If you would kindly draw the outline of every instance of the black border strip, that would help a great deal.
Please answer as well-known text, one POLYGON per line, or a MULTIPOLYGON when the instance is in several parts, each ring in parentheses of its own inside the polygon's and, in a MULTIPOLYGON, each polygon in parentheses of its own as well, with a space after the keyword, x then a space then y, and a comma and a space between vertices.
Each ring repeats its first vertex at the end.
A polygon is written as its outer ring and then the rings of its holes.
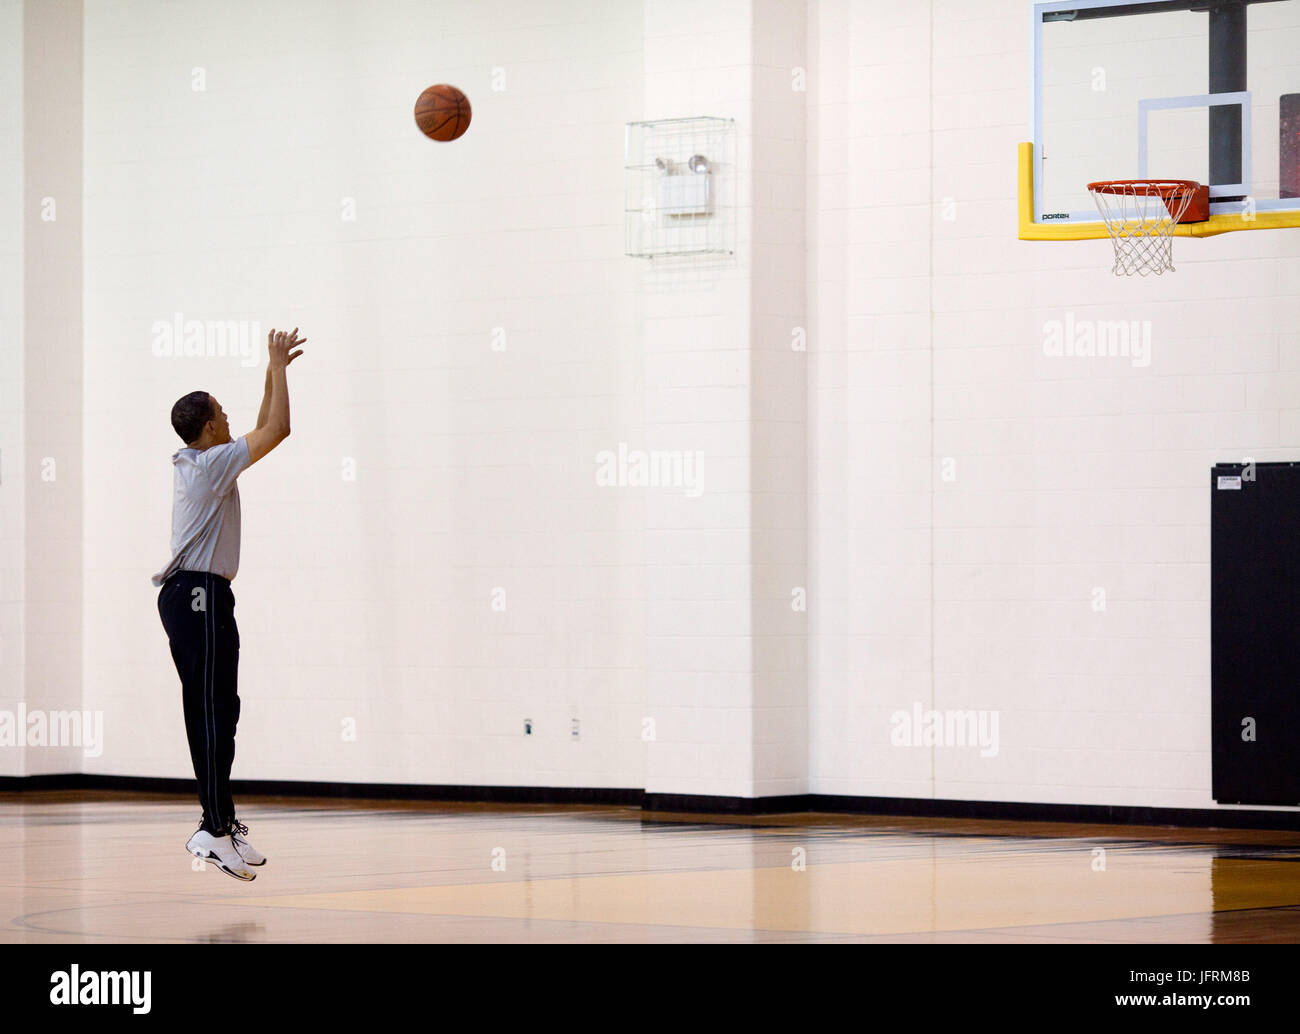
MULTIPOLYGON (((268 780, 231 780, 231 789, 234 796, 263 796, 449 802, 590 804, 640 806, 645 793, 639 789, 470 786, 268 780)), ((161 778, 88 774, 66 774, 23 777, 0 777, 0 792, 101 790, 183 795, 197 799, 197 786, 194 779, 161 778)))
MULTIPOLYGON (((449 802, 621 805, 654 812, 743 815, 834 813, 929 818, 948 818, 1204 828, 1300 830, 1300 810, 1274 811, 1229 808, 1201 809, 830 795, 814 794, 756 798, 648 793, 640 789, 616 788, 475 786, 291 781, 234 780, 231 789, 237 795, 449 802)), ((0 792, 101 790, 196 796, 195 780, 85 774, 0 777, 0 792)))

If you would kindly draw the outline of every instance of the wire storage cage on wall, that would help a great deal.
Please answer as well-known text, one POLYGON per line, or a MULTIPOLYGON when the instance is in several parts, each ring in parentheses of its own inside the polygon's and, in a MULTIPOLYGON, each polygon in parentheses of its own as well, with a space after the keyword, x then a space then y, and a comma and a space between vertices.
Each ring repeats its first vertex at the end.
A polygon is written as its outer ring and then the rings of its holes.
POLYGON ((736 243, 735 172, 735 119, 704 116, 628 123, 625 128, 625 253, 630 256, 650 258, 698 254, 734 254, 736 243))

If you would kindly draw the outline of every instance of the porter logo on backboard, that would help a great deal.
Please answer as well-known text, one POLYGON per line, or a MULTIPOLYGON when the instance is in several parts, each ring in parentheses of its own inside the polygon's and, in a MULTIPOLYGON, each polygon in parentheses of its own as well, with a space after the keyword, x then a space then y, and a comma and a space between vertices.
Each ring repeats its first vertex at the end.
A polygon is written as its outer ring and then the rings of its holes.
POLYGON ((51 974, 50 1002, 55 1005, 130 1005, 134 1014, 148 1014, 151 1008, 151 971, 129 971, 107 972, 91 971, 81 973, 78 965, 73 964, 68 971, 56 971, 51 974))
POLYGON ((1048 320, 1043 323, 1043 353, 1049 357, 1089 357, 1104 358, 1123 357, 1130 358, 1133 367, 1144 367, 1150 365, 1152 329, 1151 321, 1116 321, 1076 320, 1072 312, 1066 312, 1064 320, 1048 320))

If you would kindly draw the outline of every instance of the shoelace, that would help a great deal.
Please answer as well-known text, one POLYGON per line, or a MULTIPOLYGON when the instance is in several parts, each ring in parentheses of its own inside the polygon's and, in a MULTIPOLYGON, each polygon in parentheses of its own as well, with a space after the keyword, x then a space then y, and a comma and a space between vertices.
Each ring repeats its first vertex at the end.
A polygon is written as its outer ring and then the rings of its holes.
POLYGON ((237 821, 232 821, 230 828, 232 839, 236 837, 244 837, 248 832, 248 827, 237 821))

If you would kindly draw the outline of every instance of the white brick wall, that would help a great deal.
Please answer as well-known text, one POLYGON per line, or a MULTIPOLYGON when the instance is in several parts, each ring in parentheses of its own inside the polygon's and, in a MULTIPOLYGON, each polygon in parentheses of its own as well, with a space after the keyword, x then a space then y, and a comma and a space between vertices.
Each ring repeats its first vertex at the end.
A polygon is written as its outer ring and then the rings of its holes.
POLYGON ((643 491, 598 488, 594 452, 640 435, 643 379, 632 262, 622 257, 622 123, 640 116, 643 21, 639 5, 524 2, 332 5, 302 2, 237 4, 217 17, 197 6, 145 18, 134 3, 86 5, 86 371, 94 420, 87 419, 86 706, 106 710, 110 747, 89 771, 182 777, 190 771, 178 690, 148 577, 165 563, 174 442, 167 411, 181 393, 204 387, 225 404, 235 434, 250 429, 261 396, 264 359, 252 370, 222 358, 158 359, 149 352, 154 319, 257 319, 265 332, 298 325, 311 340, 290 374, 294 436, 241 478, 244 555, 234 587, 242 640, 237 778, 628 787, 644 786, 646 550, 643 491), (450 145, 424 140, 412 122, 414 98, 433 81, 459 84, 474 105, 470 132, 450 145), (191 90, 193 67, 206 69, 207 92, 191 90), (356 222, 340 219, 342 198, 355 198, 356 222), (342 480, 344 457, 356 460, 356 482, 342 480), (569 717, 582 719, 582 739, 570 742, 569 717), (355 743, 340 735, 347 718, 356 720, 355 743), (495 327, 505 332, 506 350, 492 350, 495 327), (491 609, 495 589, 504 590, 505 611, 491 609))
MULTIPOLYGON (((26 475, 24 457, 23 241, 24 237, 23 118, 23 0, 0 0, 0 197, 5 201, 0 207, 0 709, 15 712, 24 694, 24 496, 26 475)), ((0 748, 0 776, 24 775, 24 757, 22 747, 0 748)))
POLYGON ((1209 808, 1209 536, 1205 468, 1219 460, 1294 458, 1299 425, 1289 372, 1295 370, 1297 234, 1267 232, 1176 242, 1177 273, 1135 284, 1111 277, 1108 242, 1036 243, 1015 240, 1015 146, 1028 124, 1028 5, 1013 0, 933 5, 879 2, 820 4, 818 120, 824 129, 812 146, 845 148, 844 178, 809 182, 820 203, 812 229, 814 320, 822 327, 809 390, 817 487, 812 496, 811 696, 813 792, 1209 808), (928 708, 998 711, 999 755, 960 748, 890 746, 890 713, 915 701, 928 708), (1153 356, 1145 368, 1122 359, 1051 358, 1043 354, 1043 324, 1073 319, 1151 321, 1153 356), (881 329, 883 318, 918 312, 931 326, 913 328, 917 362, 881 329), (853 183, 909 184, 892 212, 853 183), (860 84, 882 99, 846 117, 852 97, 839 83, 860 84), (933 156, 899 142, 924 129, 933 113, 933 156), (937 217, 944 197, 956 201, 954 221, 937 217), (1094 586, 1106 591, 1106 610, 1093 611, 1094 586), (956 464, 956 481, 942 480, 947 456, 956 464), (890 56, 895 46, 912 48, 905 64, 890 56), (884 435, 867 420, 895 422, 884 435))
POLYGON ((706 115, 737 119, 737 261, 705 275, 673 265, 636 263, 637 315, 645 328, 644 439, 632 447, 703 452, 704 495, 688 499, 680 490, 648 489, 645 499, 646 535, 645 716, 654 720, 654 739, 645 745, 645 789, 650 793, 753 795, 754 623, 752 613, 752 376, 750 364, 752 212, 747 171, 752 166, 753 30, 749 1, 701 5, 684 0, 660 0, 644 3, 643 119, 663 119, 706 115), (719 41, 719 52, 706 45, 706 39, 719 41))

